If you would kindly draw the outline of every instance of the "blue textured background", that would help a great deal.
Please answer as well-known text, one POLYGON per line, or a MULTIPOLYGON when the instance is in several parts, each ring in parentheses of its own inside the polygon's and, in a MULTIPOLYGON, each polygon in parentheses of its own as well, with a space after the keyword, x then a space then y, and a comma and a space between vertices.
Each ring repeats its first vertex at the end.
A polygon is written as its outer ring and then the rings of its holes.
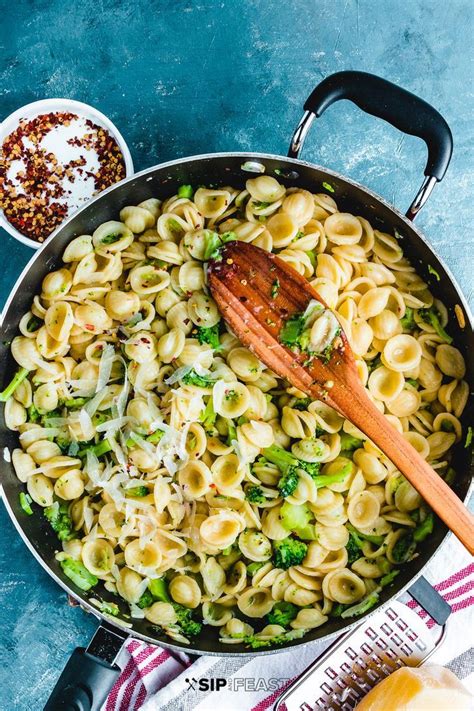
MULTIPOLYGON (((342 69, 358 69, 378 73, 427 99, 444 114, 454 132, 455 154, 447 176, 417 221, 450 267, 473 305, 472 257, 472 158, 473 0, 249 0, 113 0, 65 2, 58 0, 16 0, 2 5, 0 88, 2 118, 25 103, 44 97, 68 97, 88 102, 103 111, 117 124, 130 146, 137 170, 180 156, 214 151, 253 150, 285 153, 294 126, 300 118, 304 99, 323 76, 342 69)), ((1 506, 0 587, 0 710, 38 711, 74 646, 86 643, 96 624, 79 609, 68 608, 64 595, 26 551, 1 506)), ((421 181, 426 154, 423 144, 368 116, 345 102, 331 108, 314 127, 303 157, 356 178, 402 208, 407 207, 421 181)), ((2 231, 1 304, 32 252, 2 231)))

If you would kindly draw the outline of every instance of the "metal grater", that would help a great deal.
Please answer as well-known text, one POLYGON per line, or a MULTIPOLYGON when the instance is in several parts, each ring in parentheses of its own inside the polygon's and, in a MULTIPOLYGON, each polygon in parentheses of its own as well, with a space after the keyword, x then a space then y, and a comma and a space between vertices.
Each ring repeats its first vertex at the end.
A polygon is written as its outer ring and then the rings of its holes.
POLYGON ((437 635, 433 635, 419 616, 404 604, 394 601, 386 608, 373 615, 364 623, 340 637, 282 694, 274 706, 272 711, 352 711, 365 694, 381 680, 401 666, 419 666, 428 659, 442 642, 445 635, 445 625, 437 628, 437 635))

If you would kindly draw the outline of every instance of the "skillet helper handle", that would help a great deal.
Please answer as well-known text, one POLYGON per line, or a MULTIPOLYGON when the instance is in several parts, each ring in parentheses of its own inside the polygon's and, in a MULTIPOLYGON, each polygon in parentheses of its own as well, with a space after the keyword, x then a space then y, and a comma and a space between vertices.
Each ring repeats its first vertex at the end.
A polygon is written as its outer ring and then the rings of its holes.
POLYGON ((67 663, 43 711, 99 711, 106 699, 108 694, 121 672, 118 666, 109 664, 86 652, 85 648, 76 648, 67 663))
POLYGON ((127 638, 118 631, 109 627, 104 623, 98 627, 87 649, 81 648, 76 648, 69 659, 58 680, 45 706, 43 711, 100 711, 112 687, 117 680, 121 672, 120 667, 114 663, 127 638))
POLYGON ((426 177, 418 193, 406 214, 409 219, 413 219, 427 200, 435 184, 443 179, 450 162, 453 146, 452 134, 446 121, 437 110, 420 98, 400 87, 380 77, 368 73, 356 71, 342 71, 326 77, 311 93, 304 105, 305 113, 294 134, 288 155, 293 158, 298 157, 310 126, 315 117, 320 117, 328 107, 337 101, 345 99, 351 101, 364 111, 374 116, 381 118, 403 132, 421 138, 428 148, 428 158, 424 173, 426 177))
POLYGON ((427 580, 421 575, 411 586, 407 591, 418 603, 433 619, 438 625, 443 626, 446 622, 452 611, 451 607, 427 580))

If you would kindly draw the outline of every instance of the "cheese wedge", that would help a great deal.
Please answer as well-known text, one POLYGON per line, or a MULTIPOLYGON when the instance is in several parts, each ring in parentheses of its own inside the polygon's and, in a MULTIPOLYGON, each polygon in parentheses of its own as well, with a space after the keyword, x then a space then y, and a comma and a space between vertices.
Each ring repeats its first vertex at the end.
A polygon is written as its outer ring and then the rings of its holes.
POLYGON ((403 667, 397 670, 381 682, 365 696, 354 711, 470 711, 473 707, 473 699, 471 695, 451 671, 440 666, 433 665, 416 668, 403 667))

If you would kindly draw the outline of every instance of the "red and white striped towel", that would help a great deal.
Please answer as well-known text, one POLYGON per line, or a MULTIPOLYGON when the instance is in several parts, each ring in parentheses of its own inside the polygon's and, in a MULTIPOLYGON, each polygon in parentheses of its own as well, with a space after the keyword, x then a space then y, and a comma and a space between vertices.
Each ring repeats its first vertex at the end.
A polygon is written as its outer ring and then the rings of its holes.
MULTIPOLYGON (((101 711, 201 711, 264 711, 272 706, 284 688, 310 664, 327 647, 327 643, 312 643, 293 651, 267 656, 244 658, 204 656, 193 662, 183 653, 171 653, 158 647, 130 638, 118 661, 123 670, 101 711), (226 687, 217 691, 199 690, 199 679, 227 679, 226 687)), ((472 648, 472 639, 474 627, 474 562, 459 543, 452 536, 425 571, 425 576, 451 605, 453 613, 449 619, 445 641, 429 661, 450 667, 472 692, 474 683, 474 652, 472 648)), ((403 600, 426 621, 428 628, 436 623, 407 595, 403 600)))

